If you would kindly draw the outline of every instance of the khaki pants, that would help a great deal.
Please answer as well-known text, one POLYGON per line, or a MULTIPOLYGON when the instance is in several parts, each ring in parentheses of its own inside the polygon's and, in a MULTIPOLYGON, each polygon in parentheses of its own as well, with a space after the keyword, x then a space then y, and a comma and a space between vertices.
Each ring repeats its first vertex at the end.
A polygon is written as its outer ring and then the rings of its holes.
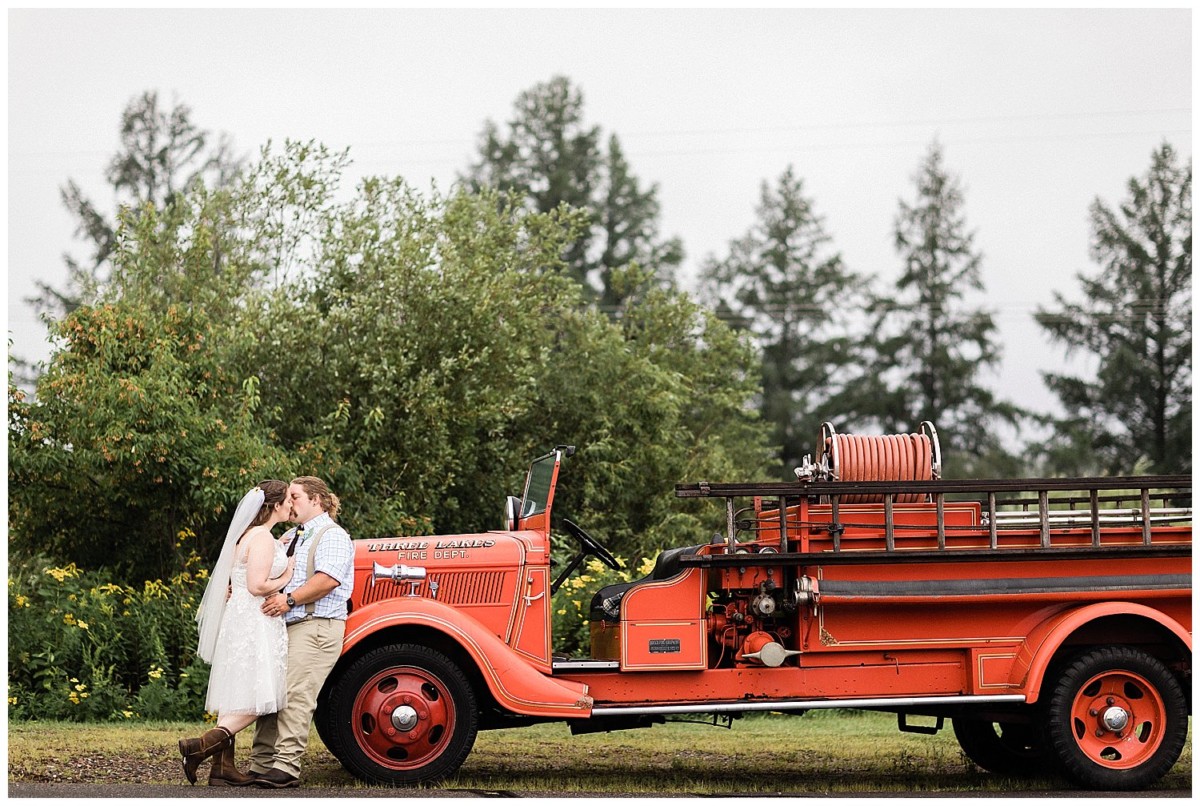
POLYGON ((318 694, 341 652, 345 628, 345 620, 313 618, 288 625, 287 705, 280 712, 257 717, 249 768, 254 772, 263 773, 275 768, 299 778, 301 758, 305 752, 318 694))

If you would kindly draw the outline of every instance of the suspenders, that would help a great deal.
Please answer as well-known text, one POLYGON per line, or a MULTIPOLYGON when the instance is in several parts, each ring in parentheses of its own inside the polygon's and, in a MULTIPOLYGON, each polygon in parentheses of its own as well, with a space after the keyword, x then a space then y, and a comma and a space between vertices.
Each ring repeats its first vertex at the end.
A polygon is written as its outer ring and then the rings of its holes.
MULTIPOLYGON (((327 531, 335 527, 337 523, 330 523, 320 529, 314 537, 308 551, 307 574, 306 581, 312 579, 315 573, 315 560, 317 547, 319 542, 327 531)), ((305 613, 311 616, 315 611, 315 601, 305 604, 305 613)))

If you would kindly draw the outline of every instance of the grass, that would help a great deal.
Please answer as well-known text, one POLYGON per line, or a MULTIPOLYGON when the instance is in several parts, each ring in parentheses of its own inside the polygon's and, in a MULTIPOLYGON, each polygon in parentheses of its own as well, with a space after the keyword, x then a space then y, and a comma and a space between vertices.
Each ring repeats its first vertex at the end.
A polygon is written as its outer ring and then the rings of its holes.
MULTIPOLYGON (((732 730, 699 724, 673 723, 644 730, 572 736, 565 725, 553 724, 481 733, 460 773, 437 788, 511 791, 531 795, 699 795, 917 793, 982 792, 1004 794, 1061 789, 1065 783, 1055 779, 1011 779, 982 772, 964 758, 949 728, 934 736, 899 733, 894 716, 862 712, 813 712, 805 716, 755 715, 735 722, 732 730)), ((9 724, 9 780, 35 782, 182 783, 175 740, 202 731, 199 724, 146 723, 98 725, 47 722, 9 724)), ((314 730, 305 760, 304 784, 354 789, 362 787, 324 747, 314 730)), ((1182 757, 1156 789, 1191 789, 1191 735, 1182 757)), ((245 769, 250 739, 245 732, 238 746, 239 765, 245 769)))

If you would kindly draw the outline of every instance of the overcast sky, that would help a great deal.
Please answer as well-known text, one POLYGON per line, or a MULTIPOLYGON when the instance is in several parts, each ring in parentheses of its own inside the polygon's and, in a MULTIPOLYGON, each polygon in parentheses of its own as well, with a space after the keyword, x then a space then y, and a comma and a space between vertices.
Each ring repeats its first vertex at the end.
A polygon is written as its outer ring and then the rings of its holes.
POLYGON ((148 89, 190 105, 197 125, 230 134, 239 153, 254 154, 267 140, 312 139, 349 150, 358 174, 400 175, 419 188, 448 187, 476 156, 475 145, 485 120, 507 123, 517 94, 560 73, 583 89, 587 122, 619 136, 635 175, 659 186, 663 235, 682 237, 687 254, 684 278, 752 225, 761 185, 793 166, 849 268, 888 280, 899 274, 891 233, 900 198, 913 199, 913 175, 934 137, 965 189, 965 216, 984 258, 983 275, 1005 347, 1004 368, 992 381, 1002 397, 1047 411, 1053 404, 1037 372, 1063 366, 1063 353, 1048 346, 1030 317, 1057 290, 1076 295, 1076 272, 1091 272, 1087 207, 1097 196, 1114 206, 1125 199, 1128 179, 1147 172, 1152 151, 1166 140, 1191 160, 1191 10, 560 11, 540 10, 199 11, 105 10, 8 11, 8 328, 16 356, 43 360, 48 354, 44 330, 23 298, 33 294, 35 277, 62 284, 62 253, 86 254, 61 203, 59 189, 72 178, 105 210, 114 204, 103 170, 118 146, 118 117, 129 99, 148 89))

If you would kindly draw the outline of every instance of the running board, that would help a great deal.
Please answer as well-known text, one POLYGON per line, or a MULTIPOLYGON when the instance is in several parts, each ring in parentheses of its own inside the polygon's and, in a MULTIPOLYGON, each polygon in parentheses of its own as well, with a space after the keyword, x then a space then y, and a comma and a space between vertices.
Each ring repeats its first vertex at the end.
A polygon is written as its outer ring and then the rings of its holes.
POLYGON ((763 700, 693 704, 642 706, 612 706, 592 707, 591 716, 596 717, 643 715, 699 714, 770 711, 810 710, 840 708, 855 709, 882 709, 965 704, 1004 703, 1023 703, 1027 700, 1023 694, 976 696, 964 695, 921 697, 821 700, 801 700, 769 701, 763 700))
POLYGON ((618 661, 576 660, 555 660, 552 665, 553 672, 607 671, 619 671, 620 665, 618 661))

